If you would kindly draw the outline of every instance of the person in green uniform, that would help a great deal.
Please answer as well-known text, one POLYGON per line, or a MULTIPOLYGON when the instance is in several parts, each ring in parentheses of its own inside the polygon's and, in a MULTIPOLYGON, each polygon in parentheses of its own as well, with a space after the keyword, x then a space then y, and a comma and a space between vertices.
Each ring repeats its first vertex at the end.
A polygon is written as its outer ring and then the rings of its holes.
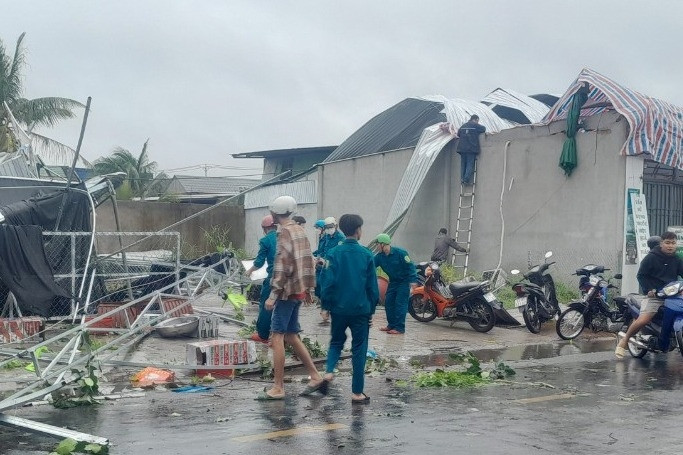
MULTIPOLYGON (((323 233, 319 243, 318 248, 313 254, 318 260, 316 263, 316 296, 322 300, 321 293, 321 266, 328 252, 333 248, 343 243, 345 239, 345 236, 337 230, 337 226, 336 219, 330 215, 323 220, 323 233)), ((329 312, 323 309, 321 304, 320 315, 322 319, 321 324, 329 324, 329 312)))
POLYGON ((277 227, 272 216, 268 215, 262 219, 261 226, 265 235, 259 241, 259 251, 252 267, 246 271, 248 277, 255 271, 261 268, 267 261, 267 276, 263 281, 259 304, 259 312, 256 325, 258 330, 251 335, 251 339, 255 341, 264 343, 268 341, 270 335, 271 319, 271 312, 265 308, 265 302, 270 294, 271 289, 270 284, 275 258, 277 239, 277 227))
POLYGON ((377 235, 376 240, 382 250, 374 256, 374 263, 376 267, 380 267, 389 276, 389 283, 385 298, 385 307, 387 322, 387 326, 380 329, 390 334, 403 334, 405 330, 405 320, 407 313, 411 290, 416 286, 418 281, 415 267, 407 251, 401 248, 391 245, 391 237, 385 233, 377 235))
POLYGON ((367 404, 370 399, 364 392, 365 365, 368 346, 369 329, 379 296, 375 267, 372 252, 357 242, 361 239, 363 219, 357 214, 344 214, 339 221, 339 227, 346 236, 345 241, 328 252, 323 270, 321 274, 323 278, 321 292, 324 309, 331 313, 331 336, 324 379, 330 383, 334 378, 334 371, 338 362, 347 337, 346 332, 347 328, 351 330, 352 370, 352 403, 367 404))

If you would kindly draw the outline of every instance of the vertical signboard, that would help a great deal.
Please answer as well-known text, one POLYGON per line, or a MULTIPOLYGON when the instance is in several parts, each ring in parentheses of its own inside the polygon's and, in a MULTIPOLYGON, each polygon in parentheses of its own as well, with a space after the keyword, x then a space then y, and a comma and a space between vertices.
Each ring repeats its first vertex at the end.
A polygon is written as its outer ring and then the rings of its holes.
POLYGON ((638 264, 648 252, 647 241, 649 237, 649 226, 647 216, 646 205, 644 195, 637 189, 633 188, 629 188, 627 202, 627 219, 625 233, 625 250, 624 260, 625 264, 638 264))
POLYGON ((647 239, 650 237, 645 198, 643 193, 637 192, 630 192, 631 204, 632 208, 638 257, 636 262, 640 262, 649 251, 647 244, 647 239))

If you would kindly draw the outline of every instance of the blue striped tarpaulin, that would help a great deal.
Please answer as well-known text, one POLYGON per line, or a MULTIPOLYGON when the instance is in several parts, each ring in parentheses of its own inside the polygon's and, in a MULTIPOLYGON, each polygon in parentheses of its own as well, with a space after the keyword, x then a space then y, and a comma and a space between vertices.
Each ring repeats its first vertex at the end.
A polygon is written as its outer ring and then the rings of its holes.
POLYGON ((641 94, 633 90, 626 88, 612 80, 590 69, 583 69, 577 78, 544 118, 542 123, 546 124, 556 120, 565 119, 571 106, 572 96, 586 83, 589 88, 589 96, 581 111, 581 117, 587 117, 608 110, 614 110, 624 116, 630 126, 627 140, 620 152, 623 155, 638 155, 643 154, 660 163, 683 170, 683 109, 666 102, 641 94))

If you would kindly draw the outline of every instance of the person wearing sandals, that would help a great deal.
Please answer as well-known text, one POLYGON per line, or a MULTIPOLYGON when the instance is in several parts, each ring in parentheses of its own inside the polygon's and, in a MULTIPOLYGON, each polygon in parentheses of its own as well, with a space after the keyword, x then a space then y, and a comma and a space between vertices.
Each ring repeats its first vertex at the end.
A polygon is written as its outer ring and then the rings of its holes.
POLYGON ((343 243, 331 249, 327 255, 322 273, 321 295, 324 309, 329 311, 331 316, 331 335, 324 379, 330 383, 334 378, 334 371, 339 360, 346 338, 346 330, 350 328, 352 340, 351 346, 352 354, 352 403, 368 404, 370 399, 364 392, 365 365, 368 346, 369 329, 379 297, 379 293, 373 255, 368 249, 358 243, 361 237, 363 221, 358 214, 344 214, 339 221, 339 227, 346 237, 343 243))
POLYGON ((289 344, 308 372, 311 378, 302 395, 309 395, 314 392, 327 393, 327 383, 317 370, 306 347, 300 339, 299 311, 302 301, 307 305, 311 304, 315 285, 315 271, 309 241, 303 228, 290 219, 297 206, 296 201, 290 196, 280 196, 271 202, 269 209, 278 228, 276 252, 271 281, 271 293, 265 303, 266 310, 272 310, 271 325, 271 336, 273 356, 274 385, 268 390, 264 389, 255 399, 260 400, 280 400, 285 397, 284 380, 285 343, 289 344))
POLYGON ((615 355, 619 360, 626 355, 629 339, 645 326, 650 323, 665 301, 655 295, 660 290, 669 282, 677 280, 679 276, 683 276, 683 261, 676 255, 677 249, 677 234, 667 231, 661 235, 661 240, 658 246, 653 245, 650 252, 640 262, 637 278, 642 292, 646 294, 646 298, 642 301, 639 316, 629 327, 624 337, 619 342, 615 350, 615 355))

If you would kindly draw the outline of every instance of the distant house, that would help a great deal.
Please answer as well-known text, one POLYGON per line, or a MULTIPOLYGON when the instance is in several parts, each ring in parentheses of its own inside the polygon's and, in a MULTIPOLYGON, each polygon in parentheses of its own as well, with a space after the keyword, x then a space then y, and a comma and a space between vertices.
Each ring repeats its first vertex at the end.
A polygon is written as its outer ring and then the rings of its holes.
POLYGON ((263 173, 263 181, 269 180, 275 176, 287 171, 292 171, 292 176, 308 170, 312 167, 324 161, 336 148, 336 146, 322 146, 315 147, 284 149, 261 151, 233 154, 234 158, 264 158, 263 173))
POLYGON ((175 175, 171 181, 164 195, 164 198, 176 200, 182 202, 205 203, 215 203, 220 200, 234 196, 260 183, 259 180, 233 177, 215 177, 185 176, 175 175))

